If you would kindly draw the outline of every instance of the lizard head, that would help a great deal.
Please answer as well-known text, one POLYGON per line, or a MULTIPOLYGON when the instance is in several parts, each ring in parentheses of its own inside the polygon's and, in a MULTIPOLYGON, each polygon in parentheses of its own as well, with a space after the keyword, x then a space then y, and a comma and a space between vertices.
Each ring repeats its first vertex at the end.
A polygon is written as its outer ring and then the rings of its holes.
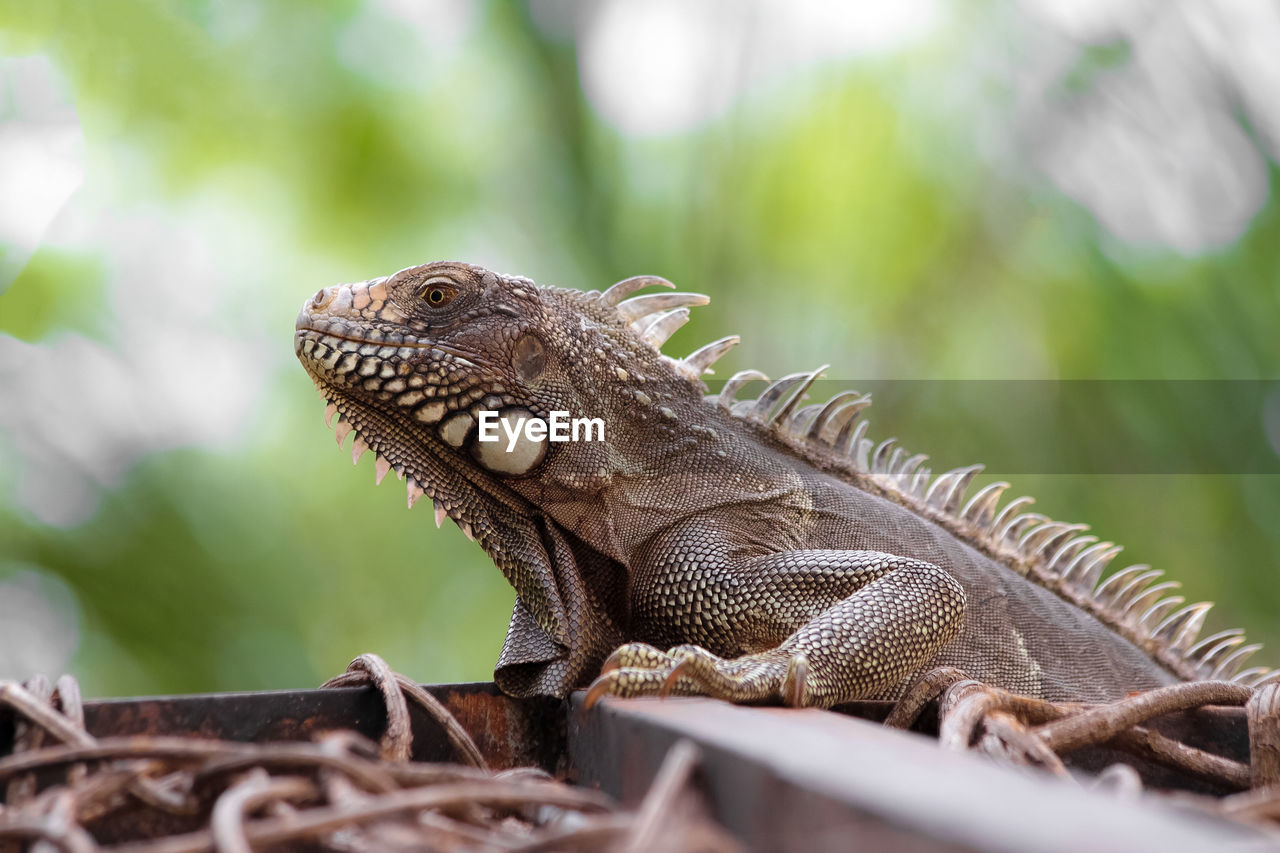
POLYGON ((379 481, 389 469, 409 478, 410 503, 426 492, 467 530, 464 503, 500 489, 494 483, 536 479, 557 456, 575 455, 573 465, 561 467, 575 478, 603 469, 599 458, 608 448, 556 441, 557 418, 563 435, 578 438, 604 437, 603 400, 671 399, 673 393, 701 401, 701 384, 696 377, 737 339, 716 342, 681 362, 663 356, 656 347, 687 319, 688 307, 708 301, 699 294, 662 293, 626 298, 642 287, 671 284, 655 277, 630 278, 601 293, 538 286, 526 278, 503 275, 466 263, 440 262, 411 267, 384 278, 323 288, 303 305, 296 322, 295 353, 329 403, 328 416, 340 415, 336 428, 339 443, 355 430, 354 459, 370 448, 376 453, 379 481))

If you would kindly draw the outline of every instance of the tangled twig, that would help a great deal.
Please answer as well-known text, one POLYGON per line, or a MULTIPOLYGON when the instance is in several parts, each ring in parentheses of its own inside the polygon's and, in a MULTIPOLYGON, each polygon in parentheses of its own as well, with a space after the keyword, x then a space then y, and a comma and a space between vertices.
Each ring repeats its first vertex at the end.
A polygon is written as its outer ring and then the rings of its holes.
MULTIPOLYGON (((15 722, 14 753, 0 760, 0 782, 6 795, 0 806, 0 851, 40 842, 69 853, 94 853, 107 838, 118 853, 191 853, 211 850, 240 853, 280 844, 349 851, 384 851, 429 849, 601 849, 629 839, 652 839, 660 816, 670 828, 669 803, 687 783, 698 757, 685 745, 673 750, 638 813, 623 812, 603 794, 568 786, 535 767, 492 772, 472 738, 437 699, 372 655, 363 655, 327 686, 373 685, 383 698, 388 720, 380 745, 348 729, 327 732, 312 742, 247 743, 172 736, 93 737, 86 731, 78 687, 70 678, 0 683, 0 709, 12 712, 15 722), (420 706, 447 734, 461 764, 413 762, 410 704, 420 706)), ((733 849, 728 842, 712 849, 733 849)))
POLYGON ((1162 714, 1210 705, 1244 705, 1253 692, 1245 686, 1222 682, 1191 682, 1150 690, 1108 705, 1089 709, 1041 726, 1038 731, 1040 738, 1052 749, 1068 752, 1086 745, 1105 742, 1125 730, 1162 714))
POLYGON ((362 686, 371 682, 379 689, 386 703, 388 722, 382 745, 382 757, 387 760, 406 761, 410 758, 411 732, 407 700, 411 699, 444 729, 447 737, 464 763, 482 769, 487 769, 487 764, 475 742, 442 703, 416 683, 404 676, 393 672, 381 658, 373 654, 365 654, 356 658, 349 666, 347 672, 324 683, 321 688, 362 686))
MULTIPOLYGON (((885 719, 885 725, 901 728, 913 727, 929 705, 937 705, 939 743, 950 750, 975 750, 1008 763, 1041 768, 1062 777, 1071 778, 1062 757, 1082 748, 1104 746, 1204 781, 1222 790, 1241 792, 1217 800, 1202 797, 1195 802, 1225 816, 1253 821, 1280 820, 1280 685, 1272 684, 1254 690, 1229 682, 1190 682, 1145 691, 1108 704, 1056 703, 1015 694, 969 679, 955 668, 943 668, 927 673, 910 686, 885 719), (1180 742, 1143 724, 1163 715, 1208 706, 1245 706, 1249 724, 1250 760, 1247 764, 1180 742)), ((1142 788, 1141 778, 1132 768, 1114 764, 1095 783, 1133 795, 1142 788)))

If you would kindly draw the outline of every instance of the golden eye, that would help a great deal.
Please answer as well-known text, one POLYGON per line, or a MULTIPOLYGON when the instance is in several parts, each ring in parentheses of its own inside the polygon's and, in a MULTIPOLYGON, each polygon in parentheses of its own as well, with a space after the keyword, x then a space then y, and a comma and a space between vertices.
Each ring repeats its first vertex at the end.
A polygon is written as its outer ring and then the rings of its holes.
POLYGON ((440 308, 450 303, 456 295, 457 291, 453 288, 441 283, 433 283, 429 282, 421 287, 418 292, 419 298, 434 308, 440 308))

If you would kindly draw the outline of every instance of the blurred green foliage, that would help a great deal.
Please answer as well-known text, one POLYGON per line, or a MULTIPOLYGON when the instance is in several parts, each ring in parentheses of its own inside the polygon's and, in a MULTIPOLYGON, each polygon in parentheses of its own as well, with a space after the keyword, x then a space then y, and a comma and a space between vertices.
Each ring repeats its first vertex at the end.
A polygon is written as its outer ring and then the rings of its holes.
MULTIPOLYGON (((374 489, 371 461, 348 471, 320 419, 321 403, 291 356, 291 321, 300 302, 322 284, 377 276, 428 259, 463 257, 550 283, 590 288, 639 272, 657 273, 714 298, 672 342, 677 351, 730 332, 745 338, 727 367, 758 367, 775 376, 829 361, 833 378, 1273 378, 1280 374, 1280 216, 1274 199, 1235 245, 1193 258, 1118 248, 1086 212, 1046 187, 1013 179, 979 155, 962 112, 922 109, 904 94, 904 79, 924 86, 964 72, 974 21, 957 20, 945 41, 872 61, 832 63, 750 91, 725 114, 689 132, 651 138, 626 137, 598 118, 582 94, 573 41, 538 27, 521 4, 482 4, 459 48, 434 50, 410 30, 351 3, 0 0, 0 55, 46 54, 67 79, 87 144, 87 186, 110 212, 150 206, 192 223, 212 247, 210 285, 175 278, 164 287, 204 287, 213 326, 258 354, 264 387, 229 443, 152 452, 106 488, 91 519, 68 528, 41 523, 19 501, 17 473, 0 481, 0 575, 33 566, 64 580, 78 601, 83 638, 72 668, 92 695, 311 686, 369 649, 425 682, 489 678, 513 598, 497 570, 451 526, 437 533, 423 508, 407 513, 399 486, 374 489)), ((1051 516, 1083 521, 1184 582, 1189 598, 1222 601, 1214 625, 1243 624, 1280 654, 1280 483, 1272 476, 1021 476, 1015 484, 1051 516)), ((0 331, 39 344, 76 330, 116 346, 115 321, 136 307, 112 293, 114 268, 79 250, 43 246, 0 296, 0 331)), ((1194 455, 1214 439, 1135 412, 1128 426, 1194 455)), ((929 431, 911 429, 911 410, 893 412, 894 430, 911 449, 929 450, 929 431)), ((173 352, 195 383, 217 352, 173 352)), ((162 278, 173 247, 138 245, 162 278)), ((981 420, 959 424, 982 446, 981 420)), ((1124 58, 1107 51, 1099 75, 1124 58)))

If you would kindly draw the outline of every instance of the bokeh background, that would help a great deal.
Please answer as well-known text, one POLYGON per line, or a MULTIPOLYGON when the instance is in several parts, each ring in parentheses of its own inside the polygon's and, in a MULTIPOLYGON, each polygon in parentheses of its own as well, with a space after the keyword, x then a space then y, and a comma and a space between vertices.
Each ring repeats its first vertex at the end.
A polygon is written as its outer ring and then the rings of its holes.
MULTIPOLYGON (((1280 378, 1280 208, 1273 193, 1280 134, 1280 8, 1268 0, 1022 0, 902 0, 896 3, 379 0, 322 3, 0 0, 0 678, 72 671, 94 695, 312 686, 367 650, 423 681, 488 679, 504 634, 513 595, 497 571, 453 526, 435 531, 428 507, 407 511, 401 485, 375 487, 369 458, 353 469, 322 422, 323 404, 292 355, 292 322, 300 302, 322 285, 377 276, 427 259, 460 258, 567 287, 598 288, 633 273, 657 273, 714 298, 670 344, 679 353, 726 333, 745 339, 721 368, 759 367, 774 376, 828 362, 843 380, 1274 380, 1280 378)), ((1182 581, 1189 600, 1219 600, 1211 626, 1246 625, 1280 663, 1280 477, 1216 464, 1220 442, 1185 418, 1122 405, 1117 422, 1174 461, 1156 473, 1021 473, 1014 484, 1051 516, 1081 521, 1182 581)), ((978 448, 1001 433, 973 412, 947 419, 906 393, 870 420, 887 420, 912 450, 964 433, 978 448)), ((1280 395, 1270 395, 1240 428, 1280 449, 1280 395)), ((1072 437, 1048 424, 1023 439, 1051 450, 1072 437)), ((976 459, 936 458, 944 468, 976 459)))

